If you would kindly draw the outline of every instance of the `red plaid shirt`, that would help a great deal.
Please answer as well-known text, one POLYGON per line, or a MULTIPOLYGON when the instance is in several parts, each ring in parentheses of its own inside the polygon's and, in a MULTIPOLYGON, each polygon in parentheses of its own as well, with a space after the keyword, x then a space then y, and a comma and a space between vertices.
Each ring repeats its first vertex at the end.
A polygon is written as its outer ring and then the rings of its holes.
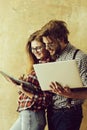
MULTIPOLYGON (((17 111, 21 111, 26 109, 35 110, 33 111, 38 111, 38 110, 47 108, 50 103, 51 103, 52 95, 49 91, 44 91, 38 94, 35 94, 32 99, 27 96, 22 92, 19 92, 18 107, 17 111)), ((27 75, 25 79, 24 80, 33 84, 34 86, 35 87, 39 89, 40 89, 39 83, 37 79, 36 75, 34 71, 32 71, 31 74, 27 75)))

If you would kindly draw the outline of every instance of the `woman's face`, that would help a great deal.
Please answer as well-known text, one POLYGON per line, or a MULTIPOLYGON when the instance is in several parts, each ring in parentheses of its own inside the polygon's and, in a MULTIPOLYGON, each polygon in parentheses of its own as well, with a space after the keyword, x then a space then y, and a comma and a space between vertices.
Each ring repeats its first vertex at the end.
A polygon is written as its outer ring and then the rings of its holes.
POLYGON ((46 54, 47 50, 45 49, 45 45, 41 42, 35 40, 31 42, 31 48, 32 52, 36 57, 36 58, 41 60, 41 59, 45 58, 47 53, 46 54))

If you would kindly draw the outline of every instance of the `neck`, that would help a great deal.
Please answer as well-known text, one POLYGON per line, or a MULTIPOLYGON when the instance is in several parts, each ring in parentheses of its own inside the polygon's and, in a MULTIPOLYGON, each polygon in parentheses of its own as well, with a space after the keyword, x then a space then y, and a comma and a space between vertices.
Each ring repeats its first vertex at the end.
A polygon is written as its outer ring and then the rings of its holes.
POLYGON ((52 57, 53 60, 55 61, 59 56, 59 55, 63 54, 62 53, 65 49, 67 45, 68 44, 66 44, 62 42, 61 41, 60 47, 60 51, 57 51, 52 57))
POLYGON ((57 57, 58 59, 58 54, 56 54, 52 56, 52 60, 55 61, 56 61, 57 57))
POLYGON ((45 57, 39 60, 39 63, 45 63, 53 61, 51 58, 52 57, 47 57, 49 56, 45 57))
POLYGON ((62 51, 66 48, 67 44, 63 41, 60 42, 61 47, 61 51, 62 51))

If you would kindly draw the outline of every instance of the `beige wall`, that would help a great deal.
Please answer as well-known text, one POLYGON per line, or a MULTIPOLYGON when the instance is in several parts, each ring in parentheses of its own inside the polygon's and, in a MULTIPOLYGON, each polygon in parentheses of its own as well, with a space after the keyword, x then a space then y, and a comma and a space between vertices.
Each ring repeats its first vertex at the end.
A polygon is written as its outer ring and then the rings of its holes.
MULTIPOLYGON (((34 31, 38 29, 47 22, 52 19, 59 19, 64 20, 68 23, 68 27, 70 31, 70 34, 69 39, 73 45, 74 45, 81 49, 85 52, 87 53, 87 43, 86 45, 87 37, 87 1, 85 0, 35 0, 1 0, 0 3, 0 70, 2 70, 8 73, 17 77, 21 74, 26 72, 27 59, 26 58, 25 47, 27 40, 28 36, 34 31)), ((17 104, 17 88, 8 82, 0 75, 0 130, 8 130, 17 118, 18 117, 18 113, 16 112, 17 104)), ((81 128, 81 130, 87 130, 87 105, 86 102, 83 108, 84 116, 81 128)))

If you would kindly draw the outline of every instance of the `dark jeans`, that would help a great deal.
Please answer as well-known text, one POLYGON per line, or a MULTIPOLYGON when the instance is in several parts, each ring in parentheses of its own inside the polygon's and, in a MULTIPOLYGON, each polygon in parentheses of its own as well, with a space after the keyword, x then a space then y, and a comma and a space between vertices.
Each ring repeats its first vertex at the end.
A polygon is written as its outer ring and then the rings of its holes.
POLYGON ((47 116, 48 120, 48 124, 49 130, 79 130, 80 129, 80 125, 82 120, 82 107, 79 105, 74 107, 68 108, 64 108, 57 110, 53 111, 53 110, 48 109, 47 116))

